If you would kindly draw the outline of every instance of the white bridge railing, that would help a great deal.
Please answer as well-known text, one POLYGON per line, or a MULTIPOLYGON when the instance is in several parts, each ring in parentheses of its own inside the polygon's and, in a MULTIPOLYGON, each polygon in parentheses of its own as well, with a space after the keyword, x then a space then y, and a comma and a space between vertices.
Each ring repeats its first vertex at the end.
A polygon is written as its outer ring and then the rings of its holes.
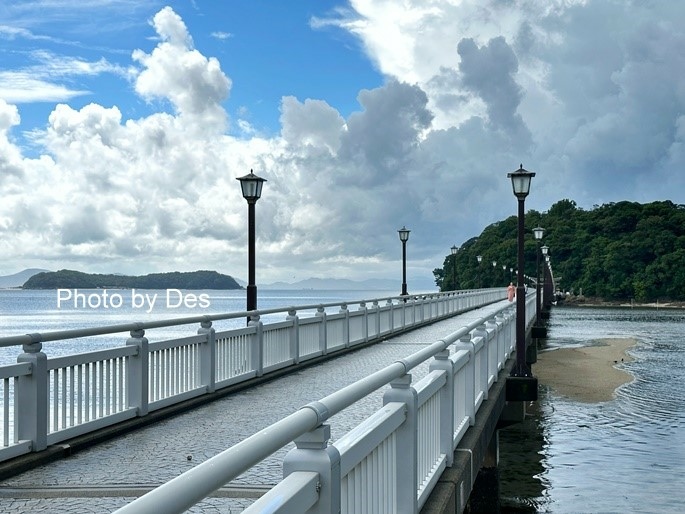
POLYGON ((202 395, 320 356, 384 338, 391 335, 499 300, 505 295, 501 288, 380 299, 202 316, 7 337, 0 338, 0 347, 22 346, 23 352, 17 356, 17 363, 0 367, 0 462, 23 454, 45 450, 49 446, 202 395), (129 336, 121 347, 54 358, 48 358, 42 347, 48 342, 127 332, 129 336), (145 330, 198 323, 200 327, 195 335, 149 343, 145 330), (214 321, 249 317, 250 321, 247 327, 216 332, 212 325, 214 321), (263 324, 259 315, 286 313, 285 321, 263 324), (357 305, 357 310, 349 310, 348 305, 357 305))
MULTIPOLYGON (((295 445, 283 461, 283 479, 243 512, 249 513, 417 513, 425 503, 444 469, 453 464, 453 452, 468 428, 473 425, 478 410, 515 347, 516 327, 515 304, 505 304, 501 309, 394 363, 318 401, 313 402, 119 509, 118 513, 181 513, 294 440, 295 445), (337 441, 330 443, 330 427, 326 420, 382 387, 387 385, 382 407, 337 441), (426 361, 430 361, 428 374, 413 385, 410 370, 426 361)), ((527 298, 526 325, 530 325, 535 319, 535 294, 527 298)))

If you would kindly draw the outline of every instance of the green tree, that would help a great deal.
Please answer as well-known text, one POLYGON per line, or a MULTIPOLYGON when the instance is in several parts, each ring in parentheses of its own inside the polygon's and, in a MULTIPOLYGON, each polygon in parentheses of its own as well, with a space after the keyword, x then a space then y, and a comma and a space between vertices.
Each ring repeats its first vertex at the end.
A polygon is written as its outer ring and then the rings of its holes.
MULTIPOLYGON (((555 276, 563 279, 564 289, 609 299, 625 299, 634 298, 640 301, 669 300, 685 300, 685 206, 662 201, 645 204, 625 201, 597 206, 588 211, 578 208, 574 201, 565 199, 556 203, 546 212, 530 211, 526 213, 524 246, 525 274, 534 277, 537 245, 532 236, 532 228, 538 225, 546 229, 543 243, 549 247, 555 276)), ((486 227, 480 236, 464 243, 457 256, 457 282, 460 288, 478 287, 479 282, 484 287, 504 286, 508 281, 510 267, 516 268, 517 252, 517 218, 513 216, 486 227), (483 256, 482 263, 479 267, 475 255, 483 256), (497 266, 493 268, 491 262, 497 260, 497 266), (507 271, 501 269, 501 264, 506 265, 507 271)), ((451 287, 452 260, 447 256, 441 269, 435 269, 436 285, 451 287)))

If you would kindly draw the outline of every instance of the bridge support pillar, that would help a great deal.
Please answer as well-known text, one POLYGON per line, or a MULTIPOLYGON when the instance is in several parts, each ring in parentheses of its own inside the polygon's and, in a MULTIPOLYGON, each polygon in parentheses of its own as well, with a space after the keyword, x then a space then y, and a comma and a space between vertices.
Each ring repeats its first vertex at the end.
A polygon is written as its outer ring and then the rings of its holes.
POLYGON ((483 468, 478 472, 468 504, 467 511, 471 514, 495 514, 500 512, 499 485, 499 470, 496 466, 489 468, 483 468))
POLYGON ((499 460, 499 450, 498 445, 499 441, 498 432, 496 429, 486 449, 483 464, 476 477, 469 500, 467 509, 470 514, 494 514, 500 512, 499 486, 500 480, 498 464, 499 460))
POLYGON ((499 488, 499 430, 495 430, 485 451, 482 464, 472 488, 466 510, 471 514, 495 514, 500 511, 499 488))
POLYGON ((510 425, 521 422, 525 419, 526 412, 525 409, 525 402, 521 401, 507 401, 498 421, 498 428, 504 428, 510 425))
POLYGON ((537 339, 533 339, 528 341, 526 348, 526 364, 530 365, 536 363, 537 361, 538 350, 537 345, 537 339))

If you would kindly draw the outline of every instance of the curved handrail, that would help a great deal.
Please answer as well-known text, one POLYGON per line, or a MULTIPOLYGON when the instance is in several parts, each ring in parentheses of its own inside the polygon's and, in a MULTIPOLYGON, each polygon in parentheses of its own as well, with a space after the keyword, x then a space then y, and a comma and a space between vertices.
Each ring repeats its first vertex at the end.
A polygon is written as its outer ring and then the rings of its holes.
POLYGON ((469 324, 420 350, 381 369, 317 401, 309 403, 293 413, 160 486, 116 511, 122 514, 128 513, 183 512, 216 490, 240 475, 298 437, 314 429, 334 415, 395 379, 400 378, 413 368, 432 357, 499 314, 506 310, 514 309, 515 305, 506 304, 492 313, 469 324))

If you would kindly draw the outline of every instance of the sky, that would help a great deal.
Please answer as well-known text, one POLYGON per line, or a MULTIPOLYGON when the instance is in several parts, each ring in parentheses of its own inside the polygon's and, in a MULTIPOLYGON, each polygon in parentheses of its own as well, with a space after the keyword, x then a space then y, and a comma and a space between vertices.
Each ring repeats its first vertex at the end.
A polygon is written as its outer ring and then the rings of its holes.
POLYGON ((452 247, 479 235, 486 226, 516 214, 517 204, 507 175, 521 166, 535 173, 525 208, 545 212, 560 199, 574 200, 581 209, 624 200, 685 202, 685 3, 651 0, 232 0, 221 2, 207 0, 26 0, 0 3, 0 275, 33 267, 141 275, 150 273, 212 269, 244 280, 247 276, 247 206, 236 178, 253 171, 267 180, 256 206, 257 283, 293 282, 311 277, 354 279, 387 278, 401 280, 402 249, 397 230, 405 226, 412 231, 407 246, 407 285, 430 283, 452 247))

